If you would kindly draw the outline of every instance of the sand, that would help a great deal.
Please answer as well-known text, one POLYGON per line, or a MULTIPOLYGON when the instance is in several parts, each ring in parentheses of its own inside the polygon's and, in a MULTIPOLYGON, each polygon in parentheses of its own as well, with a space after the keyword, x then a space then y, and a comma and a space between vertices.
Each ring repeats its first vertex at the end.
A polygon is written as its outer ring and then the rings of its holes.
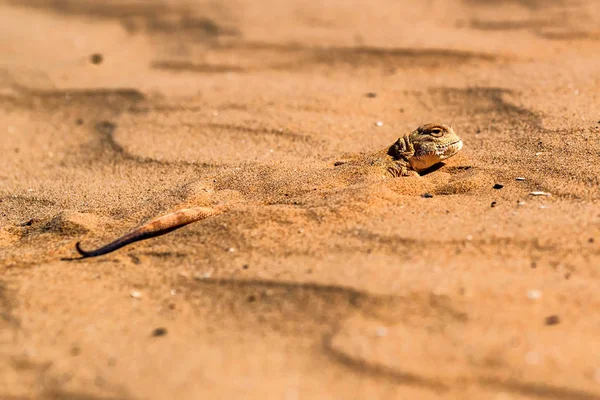
POLYGON ((406 1, 179 1, 13 0, 0 4, 0 399, 362 399, 366 398, 473 399, 600 399, 600 275, 600 12, 595 1, 488 0, 406 1), (332 162, 346 155, 382 149, 421 124, 438 121, 451 124, 464 141, 464 150, 429 175, 378 182, 353 180, 336 172, 332 162), (102 257, 79 260, 73 246, 80 240, 87 249, 108 242, 150 218, 186 205, 235 205, 228 212, 102 257), (538 190, 551 196, 532 196, 538 190))

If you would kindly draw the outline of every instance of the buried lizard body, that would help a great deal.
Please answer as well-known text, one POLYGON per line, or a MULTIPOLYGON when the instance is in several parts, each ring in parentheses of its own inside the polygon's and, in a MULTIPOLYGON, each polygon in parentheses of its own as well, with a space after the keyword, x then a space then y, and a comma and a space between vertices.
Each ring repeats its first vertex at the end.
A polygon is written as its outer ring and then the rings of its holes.
MULTIPOLYGON (((459 152, 462 147, 462 141, 450 126, 442 124, 426 124, 401 137, 392 145, 382 150, 372 153, 356 155, 349 160, 335 163, 336 167, 346 171, 350 169, 358 175, 366 169, 378 172, 374 175, 388 177, 415 176, 459 152)), ((192 207, 179 210, 154 219, 146 223, 103 247, 91 251, 87 251, 81 248, 80 243, 76 243, 76 249, 83 258, 104 255, 134 242, 162 235, 189 224, 224 212, 228 207, 192 207)))

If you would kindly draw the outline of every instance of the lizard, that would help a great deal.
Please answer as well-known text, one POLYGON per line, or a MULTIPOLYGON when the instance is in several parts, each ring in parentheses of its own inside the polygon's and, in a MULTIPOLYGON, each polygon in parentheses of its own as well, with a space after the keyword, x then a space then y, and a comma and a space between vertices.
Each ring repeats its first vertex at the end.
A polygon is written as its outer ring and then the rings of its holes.
MULTIPOLYGON (((362 171, 368 170, 383 178, 392 178, 412 176, 418 176, 425 171, 444 160, 455 155, 462 149, 463 143, 451 126, 439 123, 430 123, 418 127, 413 131, 402 136, 390 146, 376 152, 355 154, 344 160, 334 162, 334 168, 351 169, 352 174, 360 175, 362 171)), ((220 207, 211 207, 200 206, 180 209, 153 219, 102 247, 89 251, 82 249, 80 241, 76 243, 76 249, 83 258, 93 257, 103 255, 121 248, 131 243, 159 236, 168 233, 191 223, 205 219, 222 213, 228 210, 228 206, 220 207)))

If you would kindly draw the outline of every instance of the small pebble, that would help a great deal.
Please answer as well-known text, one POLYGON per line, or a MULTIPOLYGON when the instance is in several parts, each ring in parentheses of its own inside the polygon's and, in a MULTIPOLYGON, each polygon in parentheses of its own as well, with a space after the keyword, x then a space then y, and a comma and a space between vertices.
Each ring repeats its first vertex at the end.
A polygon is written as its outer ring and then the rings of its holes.
POLYGON ((75 345, 71 348, 71 355, 74 356, 79 356, 77 355, 81 354, 81 348, 79 346, 75 345))
POLYGON ((556 315, 551 315, 545 318, 545 324, 550 326, 551 325, 556 325, 560 323, 560 318, 556 315))
POLYGON ((162 327, 160 327, 155 329, 154 329, 152 333, 152 336, 156 337, 165 336, 167 333, 167 329, 162 327))
POLYGON ((526 204, 526 202, 519 200, 518 202, 517 200, 517 205, 520 206, 522 206, 526 204))
POLYGON ((541 360, 539 353, 533 351, 529 351, 525 356, 525 360, 527 364, 534 365, 540 364, 541 360))
POLYGON ((516 177, 515 180, 518 181, 524 181, 527 179, 523 177, 516 177))
POLYGON ((424 198, 432 198, 433 196, 433 195, 429 193, 425 193, 421 196, 424 198))
POLYGON ((246 270, 249 268, 249 265, 247 264, 245 264, 241 267, 246 270))
POLYGON ((493 189, 501 189, 505 186, 504 185, 497 183, 495 185, 494 183, 493 189))
POLYGON ((551 196, 551 194, 546 192, 540 191, 535 191, 528 193, 533 196, 551 196))
POLYGON ((594 238, 589 238, 588 241, 588 243, 594 243, 594 238))
POLYGON ((539 156, 545 153, 543 152, 538 152, 534 154, 536 155, 534 156, 539 156))
POLYGON ((102 63, 103 61, 103 55, 98 53, 97 53, 90 55, 90 60, 92 64, 98 65, 102 63))
POLYGON ((232 247, 228 249, 229 250, 227 251, 232 253, 236 251, 236 249, 232 247))
POLYGON ((377 93, 371 92, 367 92, 365 96, 369 98, 373 98, 377 97, 377 93))
POLYGON ((374 124, 378 127, 382 127, 383 126, 383 122, 382 121, 378 121, 374 124))
POLYGON ((473 236, 471 235, 467 235, 466 238, 467 241, 471 241, 473 238, 473 236))
POLYGON ((529 290, 527 293, 527 297, 532 300, 536 300, 541 298, 542 296, 542 295, 541 291, 537 290, 533 289, 535 290, 529 290))
POLYGON ((493 209, 497 204, 497 202, 496 201, 492 201, 491 206, 493 209))
POLYGON ((170 290, 170 294, 173 296, 177 294, 175 293, 177 293, 175 289, 171 289, 173 290, 170 290))
POLYGON ((138 299, 142 297, 142 293, 138 291, 132 291, 130 295, 131 295, 132 298, 138 299))
POLYGON ((388 332, 388 330, 386 327, 382 326, 376 328, 376 335, 379 337, 383 337, 387 336, 388 332))
POLYGON ((201 274, 196 274, 194 275, 194 279, 198 280, 202 280, 210 278, 212 275, 212 270, 210 271, 208 271, 201 274))

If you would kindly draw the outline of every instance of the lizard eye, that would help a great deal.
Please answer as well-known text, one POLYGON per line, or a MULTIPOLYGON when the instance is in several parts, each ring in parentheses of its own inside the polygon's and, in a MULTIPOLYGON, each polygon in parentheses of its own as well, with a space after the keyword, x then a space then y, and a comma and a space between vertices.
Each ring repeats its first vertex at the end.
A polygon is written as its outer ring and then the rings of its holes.
POLYGON ((443 135, 443 133, 441 129, 439 128, 435 128, 430 130, 430 134, 435 137, 439 137, 443 135))

